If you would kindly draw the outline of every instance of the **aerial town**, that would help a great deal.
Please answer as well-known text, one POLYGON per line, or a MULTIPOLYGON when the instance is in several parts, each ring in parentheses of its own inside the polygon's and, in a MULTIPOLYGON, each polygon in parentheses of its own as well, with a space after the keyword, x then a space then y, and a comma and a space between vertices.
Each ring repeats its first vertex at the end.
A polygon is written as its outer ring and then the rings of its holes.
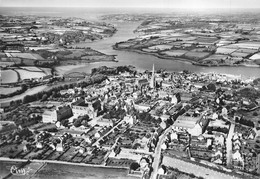
MULTIPOLYGON (((28 163, 20 165, 34 165, 34 161, 54 161, 116 167, 124 167, 129 169, 127 175, 146 178, 164 178, 182 175, 193 178, 208 178, 207 176, 220 175, 224 178, 258 178, 260 173, 260 91, 260 80, 243 80, 233 77, 215 74, 197 74, 186 71, 175 73, 171 73, 161 70, 157 70, 153 67, 151 71, 139 72, 135 71, 133 67, 121 67, 109 68, 104 66, 93 70, 91 76, 87 77, 82 81, 67 85, 31 96, 26 96, 19 104, 12 104, 9 108, 1 109, 6 112, 2 116, 0 154, 1 158, 19 159, 28 163), (11 108, 18 105, 15 109, 11 108)), ((36 173, 29 173, 40 177, 42 165, 39 165, 36 173)))
MULTIPOLYGON (((242 178, 255 179, 260 178, 260 77, 244 78, 240 76, 215 73, 199 73, 186 70, 175 72, 162 69, 153 64, 146 70, 137 69, 134 65, 116 65, 116 57, 78 44, 104 40, 112 36, 117 32, 117 28, 109 23, 90 22, 79 18, 67 18, 27 15, 29 16, 0 16, 0 64, 1 68, 0 99, 0 178, 10 178, 17 176, 32 178, 86 178, 103 178, 186 179, 238 179, 242 178), (91 69, 90 74, 82 71, 66 73, 60 69, 69 66, 87 64, 95 62, 113 62, 114 67, 103 65, 91 69)), ((201 18, 177 19, 162 17, 118 15, 112 15, 115 21, 129 22, 142 21, 136 30, 138 37, 114 44, 113 49, 149 54, 168 60, 190 61, 193 65, 218 66, 247 66, 247 68, 259 68, 260 61, 260 25, 252 20, 250 28, 243 23, 237 24, 235 20, 231 23, 221 19, 206 20, 201 18)), ((106 20, 112 16, 102 16, 106 20)))

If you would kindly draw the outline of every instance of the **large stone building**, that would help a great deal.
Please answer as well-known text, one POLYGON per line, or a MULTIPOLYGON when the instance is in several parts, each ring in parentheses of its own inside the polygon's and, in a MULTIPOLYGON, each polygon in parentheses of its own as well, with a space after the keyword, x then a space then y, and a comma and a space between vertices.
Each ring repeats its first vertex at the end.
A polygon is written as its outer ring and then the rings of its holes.
POLYGON ((93 114, 94 110, 94 109, 91 103, 86 103, 84 99, 80 99, 75 102, 71 104, 72 111, 74 115, 91 115, 89 116, 92 117, 94 116, 91 116, 93 114))
POLYGON ((205 130, 209 122, 209 121, 206 117, 202 116, 195 117, 182 115, 181 117, 180 115, 173 125, 172 129, 173 128, 175 130, 182 130, 186 131, 193 136, 198 136, 202 134, 205 130))
POLYGON ((72 112, 71 108, 68 106, 62 106, 64 107, 59 107, 59 108, 52 111, 46 110, 42 115, 42 119, 43 123, 54 123, 61 120, 71 117, 73 115, 72 112))

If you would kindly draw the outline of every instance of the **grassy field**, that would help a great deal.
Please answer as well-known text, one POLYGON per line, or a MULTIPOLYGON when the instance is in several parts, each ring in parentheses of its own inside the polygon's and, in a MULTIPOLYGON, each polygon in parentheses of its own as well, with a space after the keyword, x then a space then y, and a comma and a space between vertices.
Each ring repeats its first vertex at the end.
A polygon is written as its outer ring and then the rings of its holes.
POLYGON ((186 57, 191 58, 195 60, 199 59, 204 58, 210 54, 206 52, 189 52, 185 54, 186 57))
POLYGON ((166 51, 161 53, 164 54, 168 56, 171 56, 178 57, 183 55, 188 52, 184 50, 169 50, 171 51, 166 51))
POLYGON ((25 66, 27 67, 22 67, 20 68, 25 69, 29 71, 33 71, 42 72, 42 70, 37 67, 33 66, 25 66))
POLYGON ((51 75, 51 69, 49 68, 39 68, 47 75, 51 75))
POLYGON ((10 53, 12 57, 21 58, 31 59, 35 59, 36 61, 37 57, 36 59, 31 53, 10 53))
POLYGON ((20 75, 21 80, 35 78, 40 78, 46 75, 44 74, 46 73, 40 72, 30 72, 25 70, 17 69, 16 70, 20 75))
POLYGON ((1 70, 0 82, 3 83, 13 83, 18 81, 18 77, 16 72, 12 70, 3 70, 2 72, 1 70))
POLYGON ((0 87, 0 94, 6 95, 14 92, 21 89, 21 87, 17 87, 9 88, 0 87))
POLYGON ((153 49, 164 50, 170 49, 173 47, 170 45, 158 45, 154 46, 150 46, 149 49, 153 49))
POLYGON ((126 169, 122 169, 102 168, 96 167, 80 166, 61 164, 48 164, 38 172, 37 173, 34 177, 36 179, 48 179, 53 178, 60 179, 58 178, 67 179, 75 178, 79 179, 83 178, 92 179, 104 179, 108 178, 119 179, 132 179, 136 177, 133 177, 127 176, 128 171, 126 169))
POLYGON ((18 167, 22 165, 22 162, 13 162, 5 161, 1 161, 0 164, 0 178, 4 178, 6 176, 10 173, 10 170, 12 166, 16 166, 18 167))
POLYGON ((221 47, 217 49, 216 53, 219 54, 230 54, 236 51, 236 49, 227 48, 221 47))
POLYGON ((168 156, 165 156, 163 159, 163 163, 165 166, 169 166, 174 168, 178 168, 181 171, 188 173, 192 173, 199 177, 200 176, 209 179, 215 179, 217 178, 228 179, 232 178, 235 179, 238 177, 233 177, 229 175, 213 170, 203 167, 202 166, 187 162, 184 161, 176 158, 172 158, 168 156))

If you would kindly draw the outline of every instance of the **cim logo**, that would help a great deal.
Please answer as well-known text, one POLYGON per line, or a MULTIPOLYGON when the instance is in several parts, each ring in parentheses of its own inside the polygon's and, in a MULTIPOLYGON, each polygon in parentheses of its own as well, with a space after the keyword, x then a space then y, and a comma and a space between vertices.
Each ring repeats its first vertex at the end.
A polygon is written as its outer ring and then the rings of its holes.
POLYGON ((11 174, 16 175, 28 175, 31 169, 29 167, 27 168, 19 168, 14 165, 13 165, 10 169, 11 174))

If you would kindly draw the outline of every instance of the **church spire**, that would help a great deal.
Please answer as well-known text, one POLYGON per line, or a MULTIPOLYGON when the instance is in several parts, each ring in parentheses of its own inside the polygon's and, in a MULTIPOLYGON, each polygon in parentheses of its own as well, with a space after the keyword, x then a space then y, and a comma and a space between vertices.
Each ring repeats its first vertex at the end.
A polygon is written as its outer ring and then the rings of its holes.
POLYGON ((154 65, 153 63, 152 75, 150 83, 150 88, 155 88, 155 72, 154 65))

